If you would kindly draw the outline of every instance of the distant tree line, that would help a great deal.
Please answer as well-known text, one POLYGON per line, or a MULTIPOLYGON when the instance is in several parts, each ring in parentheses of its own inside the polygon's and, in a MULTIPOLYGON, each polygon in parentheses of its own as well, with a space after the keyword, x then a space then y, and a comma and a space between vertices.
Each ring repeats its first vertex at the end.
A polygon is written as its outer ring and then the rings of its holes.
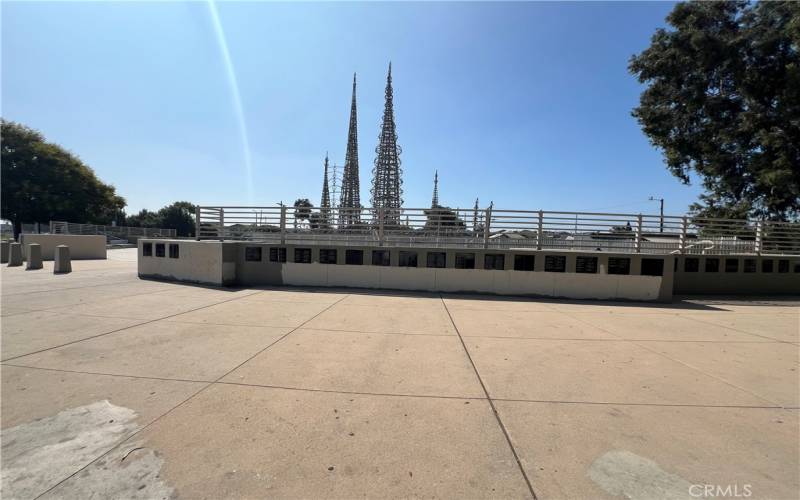
POLYGON ((47 141, 40 132, 19 123, 0 119, 0 165, 1 171, 0 218, 12 221, 15 239, 20 234, 22 223, 46 223, 52 220, 110 225, 114 222, 118 225, 128 225, 138 227, 159 227, 176 229, 179 236, 190 236, 194 234, 194 205, 184 201, 176 202, 155 212, 144 210, 129 216, 124 213, 125 199, 117 194, 114 186, 102 182, 91 168, 77 156, 59 145, 47 141))

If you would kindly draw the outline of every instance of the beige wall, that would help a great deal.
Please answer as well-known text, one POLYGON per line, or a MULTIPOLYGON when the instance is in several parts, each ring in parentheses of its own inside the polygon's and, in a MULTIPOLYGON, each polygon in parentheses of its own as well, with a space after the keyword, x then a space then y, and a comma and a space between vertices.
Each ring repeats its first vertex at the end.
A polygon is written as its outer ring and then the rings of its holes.
POLYGON ((236 243, 212 241, 201 241, 140 238, 138 242, 138 273, 140 277, 145 277, 165 279, 222 286, 235 284, 235 250, 236 243), (170 258, 169 249, 170 245, 178 245, 179 251, 179 258, 170 258), (143 248, 145 244, 152 244, 152 256, 143 256, 143 248), (157 257, 156 245, 164 244, 164 257, 157 257))
POLYGON ((36 243, 41 245, 42 255, 43 260, 53 260, 54 256, 55 247, 61 245, 66 245, 70 247, 70 255, 72 260, 93 259, 106 259, 106 237, 102 235, 79 235, 57 234, 20 234, 20 241, 24 248, 26 244, 36 243))
MULTIPOLYGON (((506 250, 410 248, 350 247, 364 251, 364 265, 345 265, 345 247, 301 245, 276 245, 238 242, 225 244, 235 253, 235 283, 248 286, 279 285, 349 287, 433 291, 490 293, 514 295, 537 295, 554 297, 667 301, 671 299, 672 283, 672 256, 653 256, 664 259, 664 276, 608 275, 606 271, 609 254, 600 254, 580 252, 535 252, 536 272, 514 271, 514 253, 531 253, 530 250, 506 250), (598 257, 598 274, 575 273, 575 258, 580 255, 598 257), (573 272, 544 272, 545 257, 552 254, 566 256, 566 269, 573 272), (482 270, 485 253, 505 255, 505 266, 503 270, 482 270), (447 268, 425 268, 428 252, 447 252, 447 268), (418 268, 397 267, 400 250, 418 252, 418 268), (455 269, 455 253, 474 253, 476 269, 455 269), (390 250, 391 267, 371 265, 372 250, 390 250), (319 264, 319 248, 337 248, 337 265, 319 264), (286 248, 287 263, 270 262, 269 247, 286 248), (311 248, 311 263, 294 263, 295 248, 311 248), (253 262, 245 260, 246 247, 261 248, 261 262, 253 262)), ((200 276, 201 269, 187 268, 181 280, 203 281, 209 278, 200 276)), ((612 254, 631 259, 631 272, 638 272, 641 267, 639 256, 612 254)), ((183 240, 184 245, 208 245, 220 242, 192 242, 183 240)))

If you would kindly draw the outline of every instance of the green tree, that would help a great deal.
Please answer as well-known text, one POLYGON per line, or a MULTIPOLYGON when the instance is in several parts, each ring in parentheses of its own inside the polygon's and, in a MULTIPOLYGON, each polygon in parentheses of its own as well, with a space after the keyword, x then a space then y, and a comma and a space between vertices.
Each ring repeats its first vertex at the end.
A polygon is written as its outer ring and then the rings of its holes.
POLYGON ((143 209, 138 213, 125 218, 125 224, 134 227, 145 227, 175 229, 178 236, 194 236, 195 226, 195 205, 185 201, 179 201, 166 206, 155 212, 143 209))
POLYGON ((114 187, 100 181, 92 170, 77 157, 59 145, 47 142, 40 132, 12 121, 0 120, 0 135, 2 139, 0 158, 2 182, 0 207, 1 217, 13 223, 15 239, 19 234, 22 222, 47 222, 51 220, 105 224, 110 222, 125 205, 125 200, 116 194, 114 187))
POLYGON ((304 220, 308 220, 311 216, 311 209, 313 206, 309 199, 297 199, 294 203, 295 210, 294 211, 294 224, 296 229, 298 223, 304 220))
POLYGON ((782 220, 797 219, 800 212, 800 38, 800 3, 785 1, 755 2, 679 2, 666 19, 672 29, 657 29, 647 50, 631 58, 629 69, 646 87, 633 113, 654 146, 662 150, 669 172, 688 185, 692 173, 699 177, 706 191, 692 207, 699 215, 736 218, 751 216, 782 220))
POLYGON ((185 201, 178 201, 159 210, 158 215, 161 221, 162 227, 176 229, 177 236, 194 236, 195 226, 195 205, 185 201))

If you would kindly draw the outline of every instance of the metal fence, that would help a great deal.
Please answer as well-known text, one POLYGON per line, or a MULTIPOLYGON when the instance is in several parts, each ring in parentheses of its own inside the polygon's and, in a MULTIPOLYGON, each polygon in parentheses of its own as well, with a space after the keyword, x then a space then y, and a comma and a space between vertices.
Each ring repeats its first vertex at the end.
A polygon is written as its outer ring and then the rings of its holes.
POLYGON ((125 239, 129 237, 163 237, 167 238, 176 237, 176 229, 117 226, 99 225, 74 223, 59 221, 51 221, 49 229, 51 234, 101 235, 113 238, 121 239, 125 239))
POLYGON ((800 223, 701 218, 702 217, 634 214, 480 209, 379 209, 365 208, 357 209, 277 206, 269 207, 206 207, 196 209, 197 239, 261 241, 300 244, 304 243, 384 246, 396 244, 431 247, 516 248, 611 251, 637 253, 731 254, 800 255, 800 223))

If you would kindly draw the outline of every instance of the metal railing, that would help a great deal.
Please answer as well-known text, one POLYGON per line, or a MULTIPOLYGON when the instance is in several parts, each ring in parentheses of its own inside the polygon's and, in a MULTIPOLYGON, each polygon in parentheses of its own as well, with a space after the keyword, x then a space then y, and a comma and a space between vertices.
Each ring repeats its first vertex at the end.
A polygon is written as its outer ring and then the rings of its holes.
POLYGON ((74 223, 59 221, 50 221, 50 234, 57 234, 96 235, 103 235, 110 237, 121 239, 128 237, 159 237, 170 238, 175 237, 177 233, 175 229, 161 228, 137 227, 84 224, 74 223))
POLYGON ((634 214, 482 209, 421 209, 417 208, 385 209, 362 208, 358 209, 278 206, 266 207, 205 206, 196 208, 197 239, 266 241, 299 244, 305 243, 380 246, 396 244, 431 247, 518 248, 607 251, 631 253, 653 253, 775 255, 800 255, 800 223, 703 218, 699 217, 634 214))

